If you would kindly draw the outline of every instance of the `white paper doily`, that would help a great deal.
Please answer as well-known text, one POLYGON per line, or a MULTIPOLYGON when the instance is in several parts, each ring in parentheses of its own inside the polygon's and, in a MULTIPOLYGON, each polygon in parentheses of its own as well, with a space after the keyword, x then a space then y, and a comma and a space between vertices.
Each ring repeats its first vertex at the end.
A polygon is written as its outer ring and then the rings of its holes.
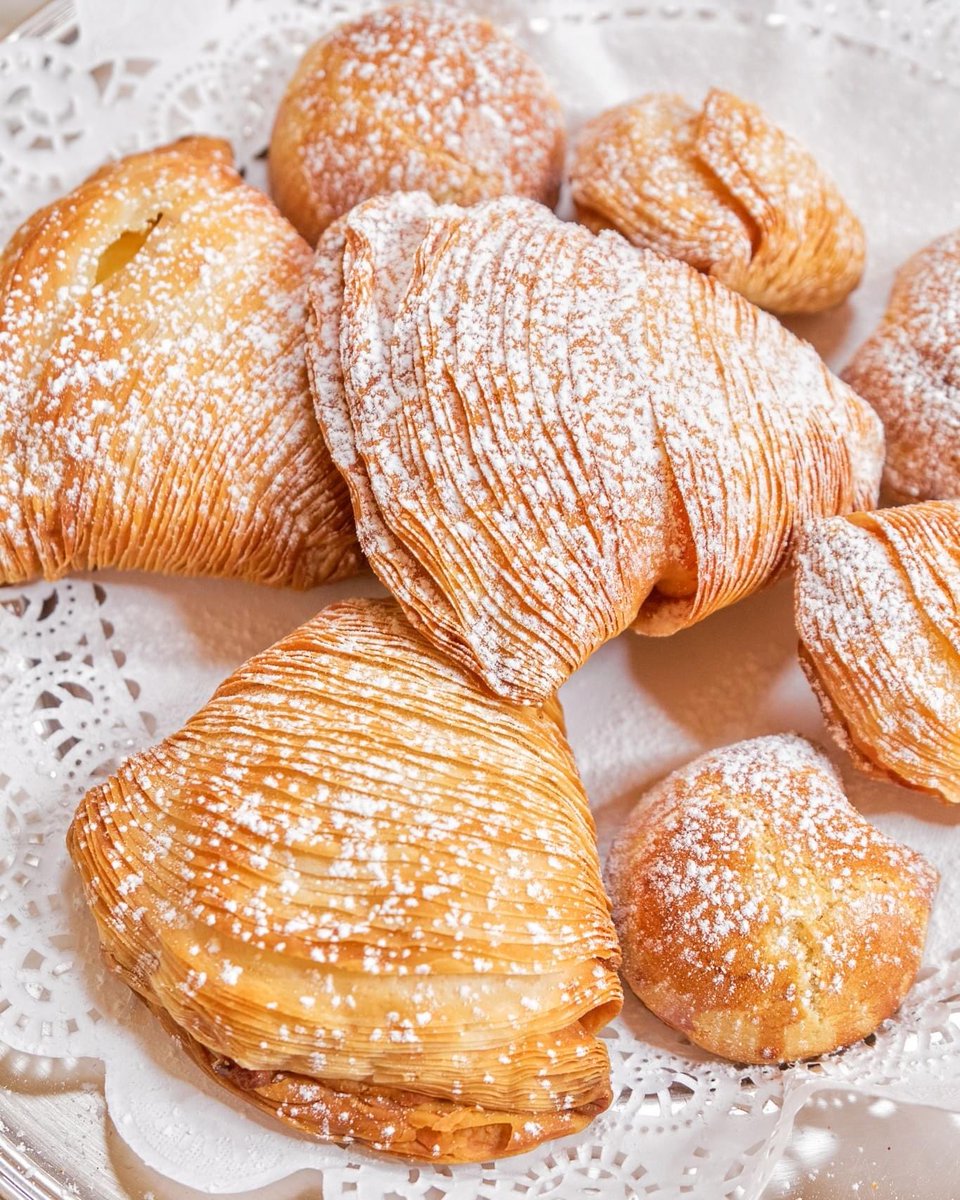
MULTIPOLYGON (((798 1110, 817 1088, 835 1087, 960 1110, 960 816, 917 796, 846 775, 854 801, 884 828, 928 854, 944 873, 923 976, 900 1015, 867 1043, 815 1065, 737 1070, 698 1052, 631 1001, 608 1033, 616 1102, 586 1133, 492 1167, 439 1168, 397 1165, 296 1137, 230 1100, 185 1060, 131 996, 101 968, 93 930, 63 848, 63 833, 79 794, 123 757, 177 727, 229 671, 335 597, 377 590, 369 577, 299 596, 236 584, 111 575, 0 591, 0 1042, 46 1058, 103 1060, 108 1110, 123 1139, 155 1170, 196 1188, 224 1192, 253 1188, 305 1168, 322 1170, 324 1200, 491 1200, 495 1197, 757 1197, 782 1153, 798 1110)), ((945 165, 960 162, 960 12, 954 0, 900 5, 893 13, 872 0, 833 5, 815 0, 695 5, 592 4, 584 0, 504 0, 476 5, 508 25, 552 74, 575 126, 586 114, 642 91, 666 87, 697 98, 713 83, 755 99, 816 150, 864 219, 870 244, 867 281, 840 313, 795 323, 838 366, 881 311, 894 266, 930 237, 960 223, 960 193, 951 195, 945 165)), ((73 184, 107 157, 195 130, 230 136, 251 179, 259 181, 272 114, 286 78, 306 44, 335 21, 370 4, 333 2, 81 0, 76 36, 68 45, 24 40, 0 46, 0 213, 5 233, 34 207, 73 184)), ((605 844, 640 788, 704 748, 791 727, 826 742, 816 707, 795 663, 789 586, 781 586, 670 640, 648 641, 627 635, 602 650, 562 691, 571 737, 605 844)))

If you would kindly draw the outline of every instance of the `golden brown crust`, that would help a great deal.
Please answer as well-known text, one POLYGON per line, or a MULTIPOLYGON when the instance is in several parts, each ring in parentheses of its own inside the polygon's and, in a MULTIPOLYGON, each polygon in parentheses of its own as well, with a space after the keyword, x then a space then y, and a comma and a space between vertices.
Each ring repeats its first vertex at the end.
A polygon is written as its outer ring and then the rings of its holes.
POLYGON ((888 449, 884 480, 888 492, 898 500, 950 499, 960 496, 960 347, 960 229, 935 241, 912 257, 898 272, 883 319, 842 375, 876 410, 884 423, 888 449))
POLYGON ((896 782, 903 782, 889 772, 882 770, 868 759, 860 750, 841 712, 836 707, 821 683, 814 661, 801 641, 798 645, 798 659, 807 681, 819 702, 824 723, 838 745, 845 750, 856 767, 864 774, 875 779, 896 782))
POLYGON ((608 1107, 612 1098, 609 1086, 597 1088, 596 1098, 571 1111, 536 1112, 495 1110, 426 1096, 416 1090, 369 1085, 349 1080, 325 1081, 292 1072, 248 1071, 229 1059, 218 1056, 178 1027, 162 1009, 152 1010, 190 1056, 211 1077, 244 1100, 310 1136, 348 1144, 359 1142, 388 1155, 450 1163, 479 1162, 523 1153, 544 1142, 579 1132, 608 1107))
POLYGON ((129 761, 82 801, 67 837, 110 964, 178 1034, 204 1068, 264 1109, 322 1139, 350 1139, 390 1153, 458 1162, 515 1152, 581 1127, 610 1103, 609 1058, 597 1031, 620 1010, 619 952, 600 878, 594 828, 554 699, 541 709, 513 707, 491 697, 418 637, 392 601, 353 601, 333 606, 237 671, 180 733, 129 761))
POLYGON ((859 282, 864 262, 864 237, 860 223, 810 154, 770 122, 756 106, 714 88, 699 113, 676 95, 652 94, 603 113, 587 125, 576 148, 572 173, 572 191, 578 218, 595 230, 611 226, 636 244, 685 261, 722 281, 760 306, 776 312, 817 312, 840 303, 859 282))
POLYGON ((960 802, 960 581, 960 502, 941 500, 819 522, 810 532, 798 563, 795 609, 802 663, 818 697, 829 727, 860 769, 953 803, 960 802))
POLYGON ((607 865, 607 878, 624 956, 624 976, 638 996, 659 1017, 711 1052, 741 1062, 788 1061, 826 1053, 867 1035, 898 1009, 919 967, 937 874, 919 855, 872 828, 847 801, 838 775, 823 754, 799 737, 759 738, 709 753, 671 775, 643 797, 612 848, 607 865))
POLYGON ((229 576, 292 586, 311 586, 354 571, 359 561, 346 491, 323 446, 313 415, 303 358, 303 305, 310 250, 264 196, 245 184, 234 169, 228 144, 208 138, 189 138, 105 166, 73 192, 33 215, 15 235, 0 260, 0 581, 6 583, 106 567, 229 576))
POLYGON ((307 51, 285 93, 275 120, 269 155, 270 188, 280 208, 312 245, 332 221, 365 198, 385 192, 423 189, 437 200, 468 204, 507 192, 523 195, 553 206, 559 194, 566 145, 562 109, 541 71, 515 43, 488 22, 475 16, 414 5, 392 6, 340 26, 307 51))
POLYGON ((881 426, 871 408, 830 374, 813 350, 739 296, 681 262, 634 249, 612 233, 595 236, 528 201, 505 197, 472 207, 437 206, 422 192, 372 198, 339 220, 320 237, 310 296, 308 359, 319 419, 334 460, 349 482, 361 543, 369 561, 418 629, 500 695, 522 702, 542 701, 604 641, 631 625, 649 635, 675 632, 764 586, 790 565, 800 532, 811 518, 874 504, 882 462, 881 426))

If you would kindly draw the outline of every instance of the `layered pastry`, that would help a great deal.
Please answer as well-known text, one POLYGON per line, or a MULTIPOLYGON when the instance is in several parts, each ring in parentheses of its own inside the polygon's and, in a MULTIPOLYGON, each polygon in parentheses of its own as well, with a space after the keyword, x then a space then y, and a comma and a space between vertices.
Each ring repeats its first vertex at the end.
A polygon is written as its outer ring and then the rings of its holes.
POLYGON ((0 258, 0 584, 106 567, 229 577, 304 588, 353 571, 359 559, 345 486, 324 448, 313 413, 304 360, 303 313, 311 250, 264 195, 242 182, 225 143, 207 138, 190 138, 107 165, 69 194, 37 213, 18 229, 0 258))
POLYGON ((199 1064, 233 1092, 308 1134, 417 1158, 456 1162, 513 1154, 583 1127, 611 1101, 607 1050, 597 1033, 620 1009, 619 951, 600 877, 593 821, 564 735, 559 703, 517 708, 494 698, 418 636, 392 601, 353 601, 331 607, 235 672, 182 730, 129 761, 80 803, 68 839, 110 965, 138 993, 199 1064))
POLYGON ((885 425, 888 449, 884 479, 886 487, 898 499, 926 500, 960 498, 960 229, 933 242, 908 261, 899 271, 883 319, 844 373, 844 377, 877 410, 885 425))
POLYGON ((740 1062, 779 1062, 823 1054, 866 1036, 898 1009, 919 967, 938 874, 919 854, 883 835, 863 819, 846 799, 839 776, 821 751, 797 736, 757 738, 707 754, 667 777, 641 799, 609 853, 607 877, 624 958, 624 976, 641 1001, 660 1018, 709 1052, 740 1062))
POLYGON ((960 501, 941 501, 852 515, 819 523, 810 534, 799 558, 796 586, 796 613, 801 662, 819 699, 828 726, 862 770, 957 804, 960 798, 960 501))
POLYGON ((307 51, 284 95, 276 117, 269 150, 270 187, 279 207, 312 244, 333 220, 364 199, 383 192, 423 189, 437 200, 466 204, 505 193, 525 195, 552 206, 558 198, 565 152, 565 126, 560 106, 542 71, 507 35, 476 15, 423 5, 398 5, 374 12, 337 28, 307 51))
POLYGON ((530 201, 505 197, 462 210, 417 193, 372 198, 330 227, 320 240, 310 294, 308 358, 319 418, 334 460, 348 481, 361 543, 370 563, 420 632, 499 695, 521 702, 542 702, 600 645, 630 625, 644 633, 665 634, 684 628, 764 586, 790 564, 800 530, 813 518, 874 504, 882 462, 881 425, 868 405, 830 374, 812 348, 712 278, 609 233, 597 236, 530 201))
POLYGON ((651 94, 604 112, 586 125, 575 151, 571 176, 572 192, 578 218, 594 230, 613 227, 634 243, 683 260, 718 279, 762 307, 781 313, 813 313, 838 305, 860 281, 866 248, 861 224, 811 154, 769 120, 757 106, 713 88, 698 111, 677 94, 651 94))

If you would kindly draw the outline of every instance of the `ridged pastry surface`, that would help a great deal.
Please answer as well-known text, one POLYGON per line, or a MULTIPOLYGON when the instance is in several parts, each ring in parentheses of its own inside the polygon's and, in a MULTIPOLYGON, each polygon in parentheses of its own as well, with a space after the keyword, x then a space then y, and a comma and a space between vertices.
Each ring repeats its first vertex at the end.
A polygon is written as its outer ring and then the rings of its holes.
POLYGON ((708 753, 667 777, 641 799, 610 851, 606 872, 624 956, 624 976, 638 996, 656 1015, 713 1053, 741 1062, 778 1062, 826 1053, 869 1034, 898 1008, 918 970, 938 874, 921 856, 871 827, 847 801, 838 774, 823 754, 803 738, 782 735, 755 739, 708 753))
POLYGON ((68 839, 110 963, 215 1077, 265 1110, 319 1138, 353 1141, 412 1158, 469 1161, 511 1154, 583 1127, 611 1101, 607 1051, 595 1034, 619 1009, 618 948, 600 878, 594 828, 554 699, 541 709, 509 706, 492 697, 422 640, 392 601, 355 601, 334 605, 238 670, 180 732, 126 762, 108 782, 85 795, 68 839))
POLYGON ((888 450, 884 476, 887 488, 900 499, 929 500, 960 497, 960 229, 935 241, 915 255, 898 272, 886 312, 876 331, 858 351, 843 377, 872 404, 885 424, 888 450))
POLYGON ((505 197, 467 209, 437 205, 422 193, 372 198, 332 226, 320 240, 310 294, 308 360, 320 422, 333 457, 349 483, 363 552, 415 625, 498 694, 523 702, 543 700, 601 644, 633 623, 642 633, 673 633, 765 585, 789 564, 800 529, 813 517, 874 504, 882 459, 881 427, 871 409, 829 373, 813 350, 743 299, 683 263, 633 248, 613 233, 596 236, 529 201, 505 197))
POLYGON ((864 771, 926 792, 953 804, 960 800, 960 502, 942 500, 824 521, 812 530, 798 562, 796 609, 801 661, 821 703, 827 721, 838 740, 864 771))
POLYGON ((303 313, 311 250, 264 196, 242 182, 225 143, 207 138, 190 138, 107 165, 67 196, 38 212, 15 233, 0 262, 0 583, 106 567, 228 577, 310 587, 354 570, 359 560, 345 488, 322 443, 311 404, 304 360, 303 313))
POLYGON ((482 18, 436 5, 393 5, 340 26, 307 51, 286 91, 275 119, 269 154, 271 190, 280 208, 312 244, 330 223, 360 201, 385 192, 424 190, 437 200, 468 204, 503 193, 524 195, 553 206, 558 197, 564 163, 565 129, 562 109, 542 71, 512 39, 482 18))
POLYGON ((757 106, 714 88, 699 111, 674 94, 652 94, 609 110, 588 123, 575 150, 571 176, 572 192, 579 219, 595 230, 613 227, 634 243, 683 260, 717 278, 761 307, 777 312, 818 312, 840 303, 859 282, 865 255, 863 227, 811 154, 769 120, 757 106))

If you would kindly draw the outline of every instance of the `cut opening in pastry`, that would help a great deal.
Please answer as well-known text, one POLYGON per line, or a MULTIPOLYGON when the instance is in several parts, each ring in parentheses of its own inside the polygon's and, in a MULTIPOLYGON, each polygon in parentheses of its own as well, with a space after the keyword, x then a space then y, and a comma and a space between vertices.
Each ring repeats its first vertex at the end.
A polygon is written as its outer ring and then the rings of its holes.
POLYGON ((7 434, 2 454, 0 581, 9 584, 102 568, 238 578, 277 586, 312 587, 353 571, 359 560, 346 486, 332 462, 316 427, 303 358, 303 302, 311 250, 262 193, 242 182, 227 144, 215 138, 191 137, 111 163, 26 221, 0 256, 0 323, 8 333, 0 355, 5 384, 0 411, 7 434), (29 276, 29 289, 14 283, 29 276))
POLYGON ((99 285, 117 273, 131 261, 142 248, 163 217, 163 212, 158 212, 146 222, 142 228, 125 230, 103 250, 99 257, 94 283, 99 285))

